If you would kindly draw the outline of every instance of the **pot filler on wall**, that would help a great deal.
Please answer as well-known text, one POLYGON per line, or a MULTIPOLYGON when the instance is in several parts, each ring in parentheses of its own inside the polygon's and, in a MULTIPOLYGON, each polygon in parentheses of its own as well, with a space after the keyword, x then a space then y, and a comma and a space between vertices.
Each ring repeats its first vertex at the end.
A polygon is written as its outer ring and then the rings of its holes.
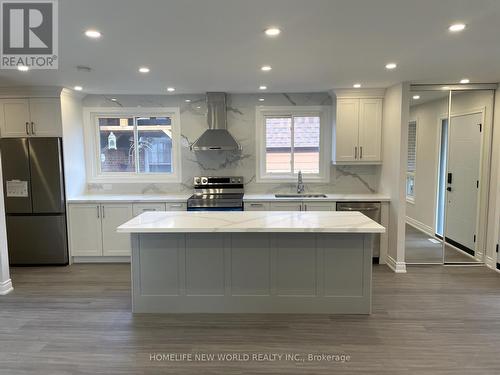
POLYGON ((213 150, 232 151, 241 150, 241 147, 227 129, 226 102, 226 94, 221 92, 209 92, 206 94, 207 110, 207 118, 208 128, 191 146, 191 151, 208 151, 213 150))

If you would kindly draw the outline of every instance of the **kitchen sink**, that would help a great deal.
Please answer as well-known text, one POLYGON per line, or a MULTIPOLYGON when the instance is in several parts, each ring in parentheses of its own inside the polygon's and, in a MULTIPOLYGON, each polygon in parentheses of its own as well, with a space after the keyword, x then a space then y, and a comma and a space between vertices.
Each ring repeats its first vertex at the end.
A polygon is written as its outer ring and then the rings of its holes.
POLYGON ((275 197, 278 198, 326 198, 328 197, 324 194, 275 194, 275 197))

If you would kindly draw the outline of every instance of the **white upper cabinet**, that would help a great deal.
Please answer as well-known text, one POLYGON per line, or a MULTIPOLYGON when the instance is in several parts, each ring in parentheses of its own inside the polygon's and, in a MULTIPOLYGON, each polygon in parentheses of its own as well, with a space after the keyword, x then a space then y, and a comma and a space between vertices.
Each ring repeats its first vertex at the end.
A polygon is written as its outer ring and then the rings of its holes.
POLYGON ((3 137, 62 137, 61 98, 20 98, 18 99, 0 99, 0 135, 3 137))
POLYGON ((383 99, 376 97, 369 97, 365 98, 352 95, 346 95, 346 97, 337 97, 337 101, 336 124, 334 134, 334 145, 333 162, 339 164, 367 164, 378 163, 382 162, 381 153, 382 110, 383 99))

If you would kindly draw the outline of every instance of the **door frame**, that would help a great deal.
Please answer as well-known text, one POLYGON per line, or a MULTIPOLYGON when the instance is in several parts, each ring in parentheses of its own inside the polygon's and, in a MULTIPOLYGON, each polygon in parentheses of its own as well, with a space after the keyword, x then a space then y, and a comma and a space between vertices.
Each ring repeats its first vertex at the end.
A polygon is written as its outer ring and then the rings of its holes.
MULTIPOLYGON (((482 187, 485 182, 483 179, 483 173, 485 169, 484 151, 485 135, 486 106, 472 108, 466 111, 456 112, 449 111, 448 115, 444 114, 439 117, 438 137, 437 148, 437 160, 439 160, 436 167, 436 200, 434 206, 435 211, 434 220, 434 229, 437 234, 437 213, 439 200, 438 199, 440 186, 439 185, 439 172, 441 161, 441 150, 442 124, 443 120, 448 120, 448 143, 451 130, 451 118, 476 114, 481 114, 481 120, 483 128, 481 132, 480 141, 480 150, 479 179, 480 187, 477 191, 476 224, 475 225, 476 241, 474 245, 474 259, 480 263, 485 263, 485 251, 480 251, 480 257, 478 257, 478 249, 486 239, 486 226, 482 229, 480 228, 481 216, 481 210, 483 203, 481 196, 482 187)), ((446 246, 446 221, 447 209, 445 208, 443 221, 444 223, 442 243, 446 246)), ((485 198, 486 205, 488 201, 489 182, 489 178, 486 182, 487 186, 487 194, 485 198)), ((453 91, 450 91, 449 104, 449 109, 451 109, 452 102, 451 102, 453 91)), ((450 147, 447 147, 446 160, 450 159, 449 158, 450 147)), ((447 264, 445 257, 445 252, 443 247, 443 264, 447 264)), ((489 167, 490 163, 489 154, 486 163, 489 167)), ((447 198, 447 193, 445 190, 445 201, 447 198)), ((485 213, 487 220, 487 209, 485 213)), ((457 264, 455 263, 447 263, 450 264, 457 264)), ((447 244, 453 247, 451 244, 447 244)))

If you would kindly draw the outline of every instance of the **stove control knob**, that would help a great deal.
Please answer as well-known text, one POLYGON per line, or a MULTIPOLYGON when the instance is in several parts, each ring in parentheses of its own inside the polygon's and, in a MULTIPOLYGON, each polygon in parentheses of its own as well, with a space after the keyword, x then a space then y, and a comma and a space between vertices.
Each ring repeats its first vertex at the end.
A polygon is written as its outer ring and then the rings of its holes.
POLYGON ((203 184, 207 184, 208 183, 208 179, 206 177, 202 177, 201 179, 201 183, 203 184))
POLYGON ((200 184, 200 178, 198 177, 196 177, 194 181, 195 184, 200 184))

